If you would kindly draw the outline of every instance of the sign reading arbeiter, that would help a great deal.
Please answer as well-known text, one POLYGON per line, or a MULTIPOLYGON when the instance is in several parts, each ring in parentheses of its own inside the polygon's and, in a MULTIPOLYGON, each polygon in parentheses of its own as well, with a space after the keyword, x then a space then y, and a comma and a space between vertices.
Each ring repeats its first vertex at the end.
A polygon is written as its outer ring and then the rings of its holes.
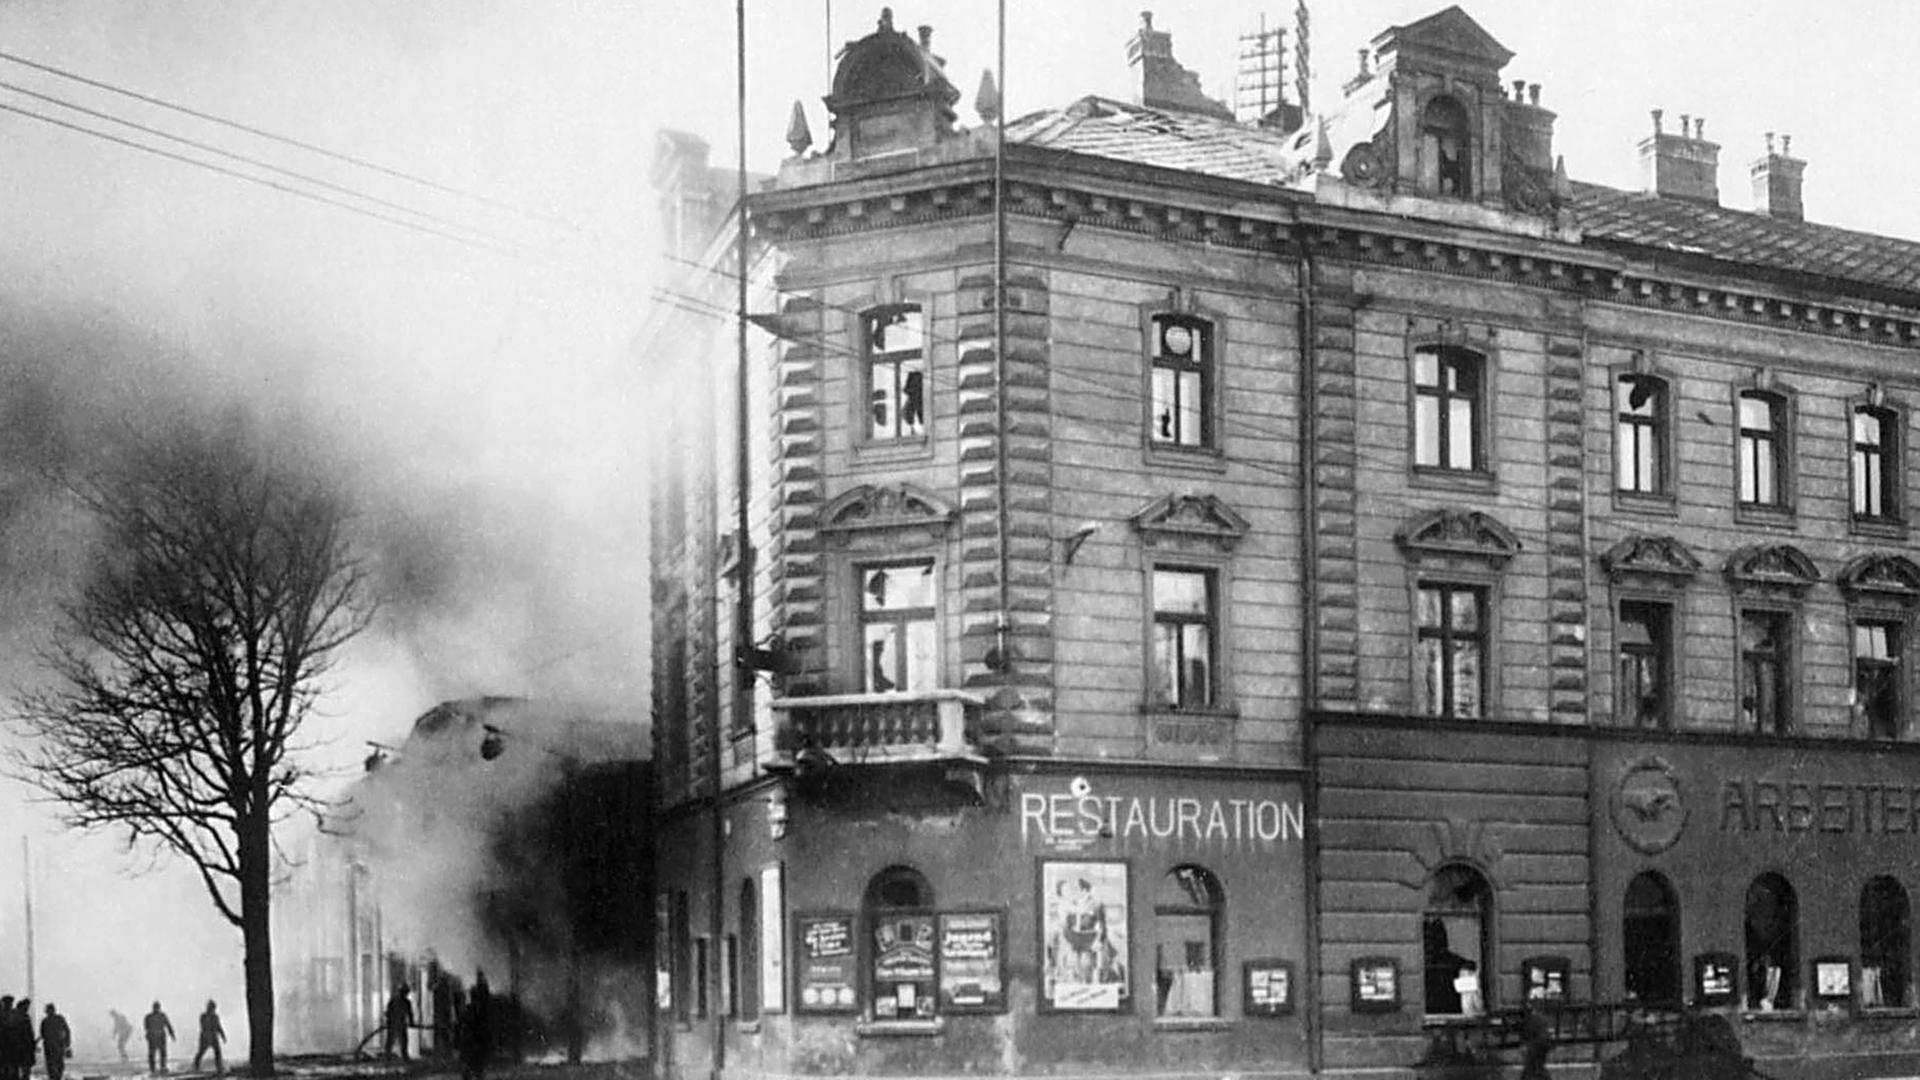
POLYGON ((1122 785, 1098 790, 1086 777, 1075 777, 1062 792, 1026 791, 1020 794, 1021 844, 1076 851, 1107 843, 1123 846, 1166 845, 1198 849, 1247 850, 1268 848, 1304 838, 1304 809, 1300 800, 1262 795, 1252 783, 1244 796, 1222 795, 1197 796, 1168 793, 1164 783, 1152 785, 1150 790, 1132 790, 1122 785))

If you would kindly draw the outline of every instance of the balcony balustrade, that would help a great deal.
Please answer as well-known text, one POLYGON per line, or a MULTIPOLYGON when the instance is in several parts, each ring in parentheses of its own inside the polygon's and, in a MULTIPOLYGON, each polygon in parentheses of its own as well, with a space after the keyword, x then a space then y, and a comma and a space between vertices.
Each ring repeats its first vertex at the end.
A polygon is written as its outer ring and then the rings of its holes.
POLYGON ((832 695, 775 699, 770 706, 785 717, 778 746, 788 758, 804 749, 824 750, 840 764, 984 761, 975 738, 983 698, 960 690, 939 689, 917 692, 832 695))

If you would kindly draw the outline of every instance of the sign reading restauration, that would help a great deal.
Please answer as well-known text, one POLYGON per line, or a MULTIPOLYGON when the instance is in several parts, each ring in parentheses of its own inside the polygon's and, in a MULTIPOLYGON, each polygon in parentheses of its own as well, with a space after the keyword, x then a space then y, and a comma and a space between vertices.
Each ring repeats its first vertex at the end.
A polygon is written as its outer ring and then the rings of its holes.
POLYGON ((1195 797, 1096 792, 1086 778, 1075 778, 1064 793, 1024 792, 1020 794, 1020 822, 1022 845, 1079 848, 1101 842, 1166 842, 1183 846, 1239 848, 1270 846, 1304 839, 1304 808, 1299 801, 1267 798, 1195 797))

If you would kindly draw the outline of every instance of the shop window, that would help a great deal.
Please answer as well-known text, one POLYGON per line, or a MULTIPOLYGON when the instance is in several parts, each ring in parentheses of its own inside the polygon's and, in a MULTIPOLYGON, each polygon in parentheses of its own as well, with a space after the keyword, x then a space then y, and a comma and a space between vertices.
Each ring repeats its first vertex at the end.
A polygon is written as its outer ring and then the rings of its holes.
POLYGON ((1901 690, 1901 652, 1903 644, 1902 625, 1896 622, 1864 620, 1852 623, 1852 640, 1854 676, 1854 707, 1864 719, 1867 733, 1872 738, 1891 739, 1899 737, 1902 725, 1903 697, 1901 690))
POLYGON ((1420 189, 1425 192, 1453 198, 1468 198, 1472 196, 1472 148, 1470 118, 1464 106, 1454 98, 1442 96, 1430 100, 1420 114, 1419 146, 1420 189))
POLYGON ((881 871, 870 880, 863 899, 863 916, 868 935, 867 971, 872 1017, 877 1020, 931 1019, 935 1014, 933 891, 924 876, 912 868, 897 865, 881 871))
POLYGON ((919 691, 934 688, 937 676, 936 647, 937 642, 935 565, 932 560, 860 566, 862 689, 870 693, 919 691))
POLYGON ((1663 380, 1651 375, 1631 373, 1618 377, 1615 387, 1617 424, 1616 429, 1617 490, 1637 494, 1659 495, 1667 491, 1665 451, 1668 420, 1667 385, 1663 380))
POLYGON ((1871 879, 1862 890, 1859 909, 1860 959, 1860 1003, 1867 1007, 1901 1007, 1909 1005, 1911 925, 1911 908, 1906 890, 1896 879, 1883 876, 1871 879))
POLYGON ((1472 868, 1456 864, 1443 866, 1432 878, 1422 922, 1425 1011, 1428 1016, 1475 1016, 1487 1011, 1486 988, 1493 984, 1486 973, 1490 972, 1492 896, 1487 880, 1472 868))
POLYGON ((1199 866, 1174 867, 1162 880, 1155 904, 1155 964, 1157 1015, 1164 1017, 1210 1017, 1218 1015, 1224 893, 1214 875, 1199 866))
POLYGON ((1150 370, 1151 440, 1157 444, 1193 448, 1206 448, 1215 446, 1213 328, 1207 321, 1189 316, 1157 315, 1150 320, 1150 370))
POLYGON ((1427 346, 1414 353, 1414 460, 1417 467, 1471 472, 1481 468, 1484 457, 1481 448, 1485 358, 1470 350, 1453 346, 1427 346))
POLYGON ((918 305, 893 305, 865 314, 861 320, 862 340, 861 345, 868 403, 865 431, 871 441, 893 441, 919 438, 926 433, 927 371, 923 312, 918 305))
POLYGON ((1618 705, 1622 723, 1636 728, 1663 728, 1669 726, 1670 681, 1672 669, 1671 605, 1647 601, 1621 601, 1616 628, 1616 641, 1618 656, 1618 705))
POLYGON ((1740 394, 1738 400, 1738 442, 1739 502, 1744 505, 1782 508, 1786 503, 1786 400, 1775 394, 1758 391, 1747 391, 1740 394))
POLYGON ((1417 588, 1418 619, 1417 662, 1422 710, 1427 716, 1476 718, 1482 716, 1487 647, 1486 588, 1423 582, 1417 588))
POLYGON ((1152 572, 1154 701, 1164 708, 1208 708, 1216 702, 1217 609, 1214 594, 1214 574, 1204 569, 1155 567, 1152 572))
POLYGON ((760 947, 759 906, 756 886, 752 877, 742 881, 739 894, 738 922, 740 947, 737 978, 740 1002, 737 1014, 747 1020, 757 1019, 760 1014, 760 947))
POLYGON ((1770 610, 1742 610, 1740 614, 1741 686, 1741 713, 1743 730, 1763 734, 1786 734, 1791 731, 1792 721, 1788 667, 1791 651, 1791 614, 1770 610))
POLYGON ((1668 881, 1659 873, 1648 871, 1636 876, 1629 884, 1624 896, 1622 923, 1622 940, 1625 953, 1624 988, 1627 1000, 1642 1003, 1680 1003, 1682 995, 1682 975, 1678 900, 1668 881))
POLYGON ((1897 521, 1901 518, 1900 483, 1903 473, 1900 463, 1899 414, 1889 409, 1867 405, 1856 407, 1852 415, 1852 454, 1851 458, 1852 514, 1856 520, 1886 522, 1897 521))
POLYGON ((1798 951, 1797 928, 1797 900, 1792 886, 1779 874, 1767 873, 1756 878, 1747 888, 1745 904, 1745 948, 1746 1002, 1749 1008, 1764 1011, 1794 1008, 1797 1000, 1798 951))

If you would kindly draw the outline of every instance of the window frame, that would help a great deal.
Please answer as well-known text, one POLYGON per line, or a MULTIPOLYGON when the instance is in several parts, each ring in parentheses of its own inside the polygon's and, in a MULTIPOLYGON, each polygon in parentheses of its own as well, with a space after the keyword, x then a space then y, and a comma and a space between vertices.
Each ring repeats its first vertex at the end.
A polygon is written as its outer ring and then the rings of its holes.
POLYGON ((1211 903, 1204 906, 1160 903, 1161 892, 1156 890, 1153 909, 1154 983, 1153 1019, 1160 1021, 1211 1021, 1225 1019, 1227 997, 1225 991, 1226 964, 1227 894, 1218 874, 1198 863, 1182 862, 1168 868, 1160 877, 1159 887, 1164 890, 1169 879, 1183 870, 1196 871, 1213 892, 1211 903), (1162 948, 1165 944, 1161 921, 1163 917, 1206 917, 1208 924, 1208 959, 1211 965, 1211 1000, 1207 1011, 1171 1013, 1164 1011, 1169 993, 1160 987, 1162 948))
POLYGON ((1141 586, 1141 638, 1142 648, 1140 710, 1144 716, 1204 716, 1232 718, 1237 715, 1231 642, 1233 582, 1232 565, 1228 557, 1202 550, 1196 544, 1149 547, 1143 551, 1141 586), (1159 693, 1160 668, 1157 641, 1159 625, 1154 596, 1155 578, 1160 571, 1205 573, 1210 583, 1212 666, 1212 697, 1207 705, 1175 706, 1161 700, 1159 693))
POLYGON ((1912 957, 1913 931, 1913 900, 1905 884, 1892 875, 1880 874, 1869 877, 1861 886, 1857 911, 1861 1007, 1871 1009, 1910 1009, 1914 1003, 1914 973, 1912 957), (1880 1002, 1867 1001, 1866 985, 1870 959, 1885 956, 1897 961, 1901 994, 1894 1000, 1887 1000, 1884 993, 1880 1002), (1869 895, 1881 885, 1890 887, 1886 892, 1899 898, 1898 922, 1891 933, 1868 935, 1869 895), (1870 948, 1870 944, 1889 937, 1896 939, 1884 952, 1870 948))
POLYGON ((1219 710, 1228 698, 1221 678, 1223 649, 1221 577, 1219 567, 1173 558, 1150 561, 1147 570, 1146 606, 1149 629, 1147 645, 1149 678, 1146 700, 1151 709, 1158 712, 1207 713, 1219 710), (1207 631, 1207 662, 1208 684, 1205 700, 1197 703, 1171 700, 1162 691, 1163 661, 1160 653, 1161 631, 1164 625, 1184 627, 1199 625, 1207 631), (1205 590, 1206 614, 1199 617, 1173 613, 1163 614, 1158 605, 1158 586, 1163 573, 1199 576, 1205 590))
POLYGON ((1458 97, 1448 93, 1436 93, 1421 102, 1415 131, 1416 153, 1416 185, 1421 193, 1432 197, 1471 202, 1479 195, 1479 185, 1475 167, 1478 159, 1473 111, 1458 97), (1439 154, 1441 141, 1448 134, 1460 139, 1460 159, 1455 170, 1444 169, 1439 154), (1440 111, 1452 111, 1457 124, 1441 124, 1435 114, 1440 111), (1443 189, 1450 173, 1459 190, 1449 192, 1443 189))
POLYGON ((1613 607, 1614 620, 1613 641, 1614 720, 1619 727, 1635 730, 1664 731, 1679 728, 1680 639, 1677 627, 1682 614, 1679 595, 1656 595, 1640 590, 1615 592, 1613 607), (1652 643, 1660 669, 1657 675, 1657 687, 1663 706, 1656 723, 1639 723, 1640 711, 1629 706, 1623 678, 1626 652, 1622 631, 1628 606, 1661 609, 1664 614, 1664 641, 1652 643))
POLYGON ((1224 313, 1177 290, 1171 298, 1138 305, 1140 376, 1140 438, 1145 462, 1158 467, 1214 472, 1223 471, 1228 444, 1226 414, 1228 371, 1224 361, 1230 352, 1230 321, 1224 313), (1198 337, 1205 351, 1200 402, 1202 441, 1194 445, 1155 438, 1155 375, 1159 369, 1159 327, 1163 321, 1204 331, 1198 337))
POLYGON ((870 446, 914 446, 928 441, 932 418, 932 318, 929 305, 916 298, 904 298, 862 306, 855 314, 855 352, 858 358, 856 409, 861 419, 857 427, 858 442, 870 446), (909 313, 919 316, 920 344, 917 350, 875 348, 875 329, 882 320, 909 313), (872 406, 878 385, 875 372, 884 365, 892 369, 895 435, 877 433, 872 406), (908 433, 902 431, 900 403, 905 394, 906 366, 917 358, 921 378, 919 431, 908 433))
POLYGON ((1739 1001, 1745 1011, 1799 1012, 1798 993, 1802 985, 1802 907, 1797 890, 1783 872, 1770 869, 1757 874, 1749 881, 1743 894, 1742 919, 1743 942, 1741 955, 1743 984, 1739 1001), (1753 893, 1770 879, 1781 884, 1789 908, 1786 935, 1785 962, 1777 965, 1781 973, 1774 995, 1775 1000, 1770 1009, 1762 1009, 1760 1003, 1767 994, 1765 980, 1754 977, 1760 969, 1755 960, 1768 957, 1773 951, 1771 945, 1755 953, 1750 921, 1753 893))
POLYGON ((1799 606, 1735 597, 1735 643, 1737 689, 1735 705, 1736 730, 1743 735, 1787 736, 1797 733, 1801 711, 1798 702, 1799 679, 1796 674, 1802 635, 1799 606), (1750 615, 1776 621, 1783 632, 1777 655, 1777 694, 1781 714, 1771 730, 1762 728, 1757 713, 1751 726, 1746 719, 1747 702, 1755 690, 1751 673, 1745 632, 1750 615))
POLYGON ((1408 353, 1410 461, 1416 475, 1428 477, 1492 477, 1493 452, 1489 414, 1493 397, 1494 356, 1487 349, 1466 342, 1425 340, 1414 343, 1408 353), (1470 406, 1469 432, 1471 437, 1468 466, 1449 465, 1451 444, 1450 403, 1465 400, 1470 406), (1422 405, 1425 400, 1436 400, 1436 462, 1423 461, 1422 405), (1449 370, 1464 370, 1451 366, 1449 360, 1469 360, 1476 388, 1468 393, 1448 388, 1446 376, 1449 370), (1434 357, 1436 379, 1431 384, 1421 381, 1421 358, 1427 354, 1434 357))
POLYGON ((855 693, 918 693, 940 688, 945 681, 942 642, 942 615, 945 593, 941 559, 932 554, 914 554, 890 558, 878 557, 857 558, 850 561, 851 632, 854 657, 858 664, 858 676, 854 682, 855 693), (882 613, 887 617, 870 619, 867 604, 867 575, 870 571, 925 568, 933 593, 932 606, 901 609, 882 613), (886 690, 872 689, 870 678, 874 673, 869 661, 868 628, 876 624, 899 627, 901 645, 893 674, 897 685, 886 690), (906 628, 923 623, 928 627, 932 638, 931 685, 923 687, 911 686, 908 677, 913 669, 906 628))
MULTIPOLYGON (((1750 386, 1736 388, 1733 399, 1734 501, 1738 520, 1778 524, 1791 521, 1796 511, 1797 474, 1795 464, 1796 394, 1776 384, 1764 387, 1750 386), (1774 480, 1772 501, 1750 500, 1745 497, 1748 475, 1749 439, 1761 430, 1747 427, 1742 416, 1742 403, 1749 400, 1767 402, 1772 409, 1773 423, 1767 434, 1774 480)), ((1755 475, 1755 492, 1760 489, 1755 475)))
MULTIPOLYGON (((1499 954, 1496 938, 1498 899, 1492 878, 1476 865, 1455 858, 1435 867, 1424 886, 1420 916, 1421 942, 1416 946, 1420 960, 1422 993, 1421 1012, 1423 1020, 1447 1023, 1474 1022, 1476 1017, 1483 1018, 1495 1008, 1499 981, 1494 963, 1499 954), (1435 1012, 1433 995, 1428 992, 1434 983, 1430 968, 1428 951, 1432 944, 1428 939, 1430 922, 1468 916, 1478 919, 1479 955, 1471 957, 1456 953, 1451 954, 1476 964, 1482 1007, 1477 1015, 1463 1011, 1435 1012), (1468 911, 1464 905, 1449 906, 1436 903, 1433 892, 1442 875, 1452 871, 1470 874, 1478 886, 1478 910, 1468 911)), ((1450 939, 1445 946, 1451 953, 1452 943, 1450 939)))
POLYGON ((1675 410, 1676 380, 1663 373, 1636 365, 1611 370, 1607 389, 1609 410, 1613 418, 1612 435, 1613 492, 1617 501, 1628 507, 1671 509, 1674 500, 1675 410), (1630 427, 1650 431, 1649 442, 1654 457, 1652 489, 1645 489, 1624 486, 1622 473, 1625 432, 1630 427), (1620 390, 1630 380, 1657 386, 1656 408, 1651 416, 1622 412, 1620 390))
POLYGON ((1909 683, 1910 662, 1907 655, 1912 643, 1909 631, 1910 621, 1905 612, 1869 607, 1854 606, 1849 610, 1847 623, 1851 700, 1857 734, 1874 740, 1899 741, 1908 733, 1911 706, 1909 683), (1877 731, 1874 715, 1860 693, 1863 661, 1883 671, 1893 699, 1893 712, 1889 731, 1877 731), (1886 659, 1870 658, 1864 661, 1859 650, 1860 630, 1870 627, 1885 631, 1891 657, 1886 659))
POLYGON ((1493 614, 1496 607, 1496 593, 1492 582, 1449 574, 1416 574, 1412 586, 1411 630, 1413 684, 1411 688, 1415 714, 1427 719, 1450 720, 1484 720, 1492 718, 1494 695, 1495 644, 1497 640, 1497 628, 1493 614), (1452 684, 1451 652, 1444 643, 1457 639, 1451 632, 1431 636, 1422 621, 1422 594, 1430 589, 1442 590, 1441 610, 1444 621, 1451 623, 1450 597, 1457 593, 1471 593, 1477 600, 1478 630, 1474 637, 1479 647, 1479 710, 1477 715, 1467 715, 1452 710, 1454 695, 1444 690, 1452 684), (1425 666, 1422 659, 1423 643, 1433 637, 1442 641, 1442 663, 1443 691, 1449 707, 1436 712, 1425 691, 1425 666))
POLYGON ((1906 462, 1908 458, 1908 411, 1904 404, 1888 397, 1876 387, 1869 395, 1848 400, 1845 422, 1848 468, 1847 506, 1849 522, 1853 533, 1895 539, 1905 539, 1908 527, 1908 495, 1906 489, 1906 462), (1882 513, 1862 513, 1855 496, 1860 488, 1862 447, 1855 433, 1855 423, 1862 414, 1871 414, 1881 425, 1881 441, 1878 451, 1881 479, 1880 490, 1882 513))

